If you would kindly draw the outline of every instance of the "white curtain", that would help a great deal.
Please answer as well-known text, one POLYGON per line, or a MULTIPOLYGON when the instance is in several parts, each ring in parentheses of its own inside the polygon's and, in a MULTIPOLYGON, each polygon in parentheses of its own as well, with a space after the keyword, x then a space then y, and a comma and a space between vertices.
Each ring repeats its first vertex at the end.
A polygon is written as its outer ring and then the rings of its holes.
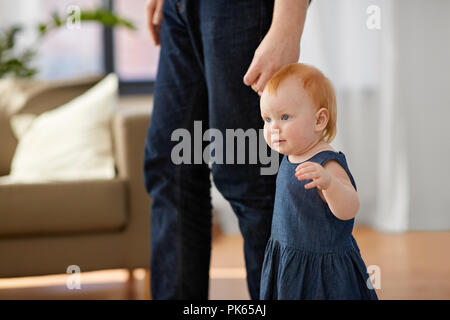
POLYGON ((394 1, 384 0, 314 0, 309 9, 302 41, 300 61, 317 66, 330 78, 336 88, 338 103, 338 134, 332 145, 346 154, 349 166, 356 181, 361 202, 361 208, 355 223, 365 224, 384 232, 400 232, 408 230, 450 230, 450 199, 447 195, 447 183, 450 179, 450 169, 446 168, 450 153, 449 134, 446 128, 450 114, 450 83, 448 79, 450 72, 450 0, 398 0, 394 1), (379 28, 372 28, 379 16, 379 28))

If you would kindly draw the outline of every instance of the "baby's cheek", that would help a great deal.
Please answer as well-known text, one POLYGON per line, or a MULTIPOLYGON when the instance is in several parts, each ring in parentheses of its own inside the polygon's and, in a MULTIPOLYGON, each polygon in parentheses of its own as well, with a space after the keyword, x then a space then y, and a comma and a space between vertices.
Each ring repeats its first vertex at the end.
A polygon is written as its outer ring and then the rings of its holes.
POLYGON ((271 136, 270 131, 269 127, 268 129, 266 124, 264 127, 264 138, 267 144, 270 145, 270 138, 271 136))
POLYGON ((269 125, 265 125, 264 128, 264 139, 265 139, 267 144, 271 147, 272 145, 272 130, 269 129, 271 128, 267 126, 269 125))
POLYGON ((302 129, 304 128, 295 127, 293 128, 288 128, 290 129, 285 131, 285 136, 284 136, 290 143, 290 145, 294 146, 298 146, 303 144, 307 140, 308 140, 306 136, 305 138, 305 133, 302 129))
POLYGON ((283 137, 288 140, 294 140, 301 134, 299 128, 297 128, 294 126, 290 126, 286 128, 285 128, 283 137))

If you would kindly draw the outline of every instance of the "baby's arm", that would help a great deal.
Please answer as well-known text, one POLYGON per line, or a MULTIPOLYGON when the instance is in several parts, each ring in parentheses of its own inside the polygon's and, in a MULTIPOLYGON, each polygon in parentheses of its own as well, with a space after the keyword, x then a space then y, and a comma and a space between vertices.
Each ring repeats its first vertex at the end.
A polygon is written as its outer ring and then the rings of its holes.
POLYGON ((359 199, 358 195, 351 182, 344 168, 335 160, 330 160, 322 167, 320 164, 312 162, 304 162, 297 167, 295 175, 300 180, 312 179, 313 181, 305 185, 305 188, 309 189, 315 187, 322 191, 324 198, 333 214, 338 218, 342 220, 348 220, 355 217, 360 207, 359 199))

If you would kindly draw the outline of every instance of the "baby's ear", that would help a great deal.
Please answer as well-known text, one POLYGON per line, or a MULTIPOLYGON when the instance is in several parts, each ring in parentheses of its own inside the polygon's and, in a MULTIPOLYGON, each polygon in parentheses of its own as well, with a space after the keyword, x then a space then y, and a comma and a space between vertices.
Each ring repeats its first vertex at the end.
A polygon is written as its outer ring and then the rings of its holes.
POLYGON ((320 108, 316 113, 316 129, 321 131, 325 129, 329 119, 329 114, 328 109, 324 108, 320 108))

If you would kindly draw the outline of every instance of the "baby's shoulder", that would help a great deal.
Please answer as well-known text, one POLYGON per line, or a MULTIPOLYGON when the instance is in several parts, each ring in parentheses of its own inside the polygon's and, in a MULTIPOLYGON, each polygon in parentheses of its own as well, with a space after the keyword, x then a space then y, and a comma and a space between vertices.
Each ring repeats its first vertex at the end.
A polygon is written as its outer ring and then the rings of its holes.
POLYGON ((341 163, 335 158, 331 158, 323 164, 323 167, 329 172, 339 179, 342 183, 352 186, 352 183, 348 173, 347 172, 342 163, 341 163))

